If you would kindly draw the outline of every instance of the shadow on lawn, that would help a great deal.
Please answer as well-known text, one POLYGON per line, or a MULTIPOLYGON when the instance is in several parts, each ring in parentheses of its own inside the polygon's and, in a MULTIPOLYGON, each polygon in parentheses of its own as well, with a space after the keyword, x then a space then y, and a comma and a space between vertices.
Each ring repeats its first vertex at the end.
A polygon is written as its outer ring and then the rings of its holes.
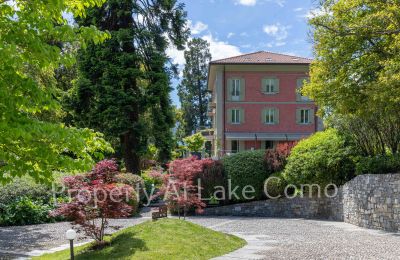
POLYGON ((95 250, 97 251, 91 250, 85 251, 77 255, 76 254, 76 259, 105 259, 122 258, 126 258, 134 256, 135 252, 140 251, 147 251, 149 250, 146 245, 144 241, 135 237, 135 232, 126 232, 118 235, 113 238, 110 245, 100 250, 95 250))

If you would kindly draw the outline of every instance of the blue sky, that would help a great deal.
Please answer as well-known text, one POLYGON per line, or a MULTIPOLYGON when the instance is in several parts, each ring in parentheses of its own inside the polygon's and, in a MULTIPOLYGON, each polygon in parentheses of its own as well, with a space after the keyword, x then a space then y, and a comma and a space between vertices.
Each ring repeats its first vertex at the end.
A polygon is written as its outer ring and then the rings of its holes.
MULTIPOLYGON (((185 0, 185 9, 188 14, 189 25, 192 32, 192 37, 200 37, 210 42, 210 50, 214 60, 223 58, 261 50, 288 54, 305 57, 312 57, 312 46, 307 23, 307 18, 318 13, 315 4, 316 0, 185 0)), ((174 49, 169 49, 168 53, 174 62, 183 66, 184 62, 183 52, 180 52, 174 49)), ((179 106, 179 101, 175 89, 171 94, 173 103, 179 106)), ((176 89, 177 82, 175 79, 173 84, 176 89)))

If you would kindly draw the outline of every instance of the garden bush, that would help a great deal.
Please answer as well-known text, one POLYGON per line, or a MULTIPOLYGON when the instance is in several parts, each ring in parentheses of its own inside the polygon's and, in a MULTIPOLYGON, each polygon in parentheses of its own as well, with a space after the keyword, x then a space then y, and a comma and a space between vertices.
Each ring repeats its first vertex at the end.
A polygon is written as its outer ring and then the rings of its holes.
POLYGON ((396 173, 400 173, 400 154, 393 155, 383 155, 372 157, 362 157, 358 158, 356 165, 356 175, 367 174, 379 174, 396 173))
POLYGON ((227 191, 227 177, 224 170, 223 165, 221 161, 213 161, 209 159, 206 159, 202 161, 206 162, 205 163, 203 168, 203 172, 199 173, 198 179, 199 178, 201 182, 201 186, 202 190, 201 189, 202 198, 222 199, 221 197, 220 197, 214 196, 216 186, 223 186, 227 191))
POLYGON ((145 189, 145 183, 142 177, 138 175, 130 173, 120 173, 115 175, 115 182, 118 183, 129 185, 131 187, 135 190, 135 194, 139 194, 139 198, 140 202, 143 202, 146 198, 145 193, 144 195, 145 189))
POLYGON ((50 205, 46 204, 39 200, 35 200, 27 197, 22 197, 7 204, 0 204, 0 226, 23 225, 38 224, 43 223, 54 222, 57 218, 49 215, 49 213, 54 207, 50 205))
POLYGON ((283 177, 282 173, 274 173, 268 178, 270 178, 266 184, 265 188, 270 198, 276 198, 280 196, 283 196, 284 194, 285 189, 288 184, 284 177, 283 177))
MULTIPOLYGON (((225 156, 222 160, 228 179, 230 179, 232 189, 237 186, 239 186, 237 194, 239 198, 233 196, 231 199, 234 201, 242 201, 246 200, 242 194, 243 187, 247 185, 251 185, 255 190, 255 199, 260 199, 264 197, 263 186, 264 182, 268 177, 269 175, 266 170, 264 162, 265 152, 261 150, 256 150, 252 151, 246 151, 237 153, 229 156, 225 156)), ((247 196, 251 196, 248 193, 247 196)))
POLYGON ((0 204, 9 204, 14 202, 22 197, 33 198, 37 200, 40 200, 44 202, 48 202, 52 197, 52 191, 51 186, 43 184, 39 184, 35 182, 32 178, 28 177, 23 177, 19 178, 15 178, 12 182, 2 186, 0 184, 0 204))
POLYGON ((279 172, 283 170, 286 164, 288 156, 289 156, 292 149, 297 143, 298 142, 285 142, 283 143, 279 143, 276 148, 277 149, 268 149, 265 154, 265 159, 264 163, 266 168, 269 173, 274 173, 279 172))
POLYGON ((316 133, 308 138, 301 141, 293 148, 284 171, 284 178, 291 184, 297 185, 304 184, 314 184, 325 185, 332 183, 339 185, 343 184, 354 176, 355 166, 353 160, 354 153, 352 151, 355 149, 346 143, 345 138, 338 134, 337 130, 331 129, 324 130, 326 131, 316 133))

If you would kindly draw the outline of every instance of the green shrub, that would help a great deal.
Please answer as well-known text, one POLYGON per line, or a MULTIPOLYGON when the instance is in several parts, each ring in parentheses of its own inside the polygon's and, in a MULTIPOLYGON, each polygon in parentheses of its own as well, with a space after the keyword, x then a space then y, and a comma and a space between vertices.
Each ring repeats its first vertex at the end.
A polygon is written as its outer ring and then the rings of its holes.
POLYGON ((268 193, 269 196, 273 198, 276 198, 280 196, 280 195, 283 196, 284 194, 285 189, 288 184, 286 180, 284 178, 282 174, 283 173, 275 173, 271 175, 270 178, 266 184, 265 188, 268 193))
POLYGON ((38 224, 42 223, 55 222, 56 218, 49 216, 49 212, 55 208, 49 205, 45 204, 39 200, 34 200, 27 197, 23 197, 8 204, 4 204, 0 206, 0 226, 19 225, 23 225, 38 224))
POLYGON ((22 178, 16 178, 10 183, 3 186, 0 185, 0 204, 9 204, 24 196, 24 197, 33 198, 36 200, 40 200, 44 202, 50 201, 52 197, 52 190, 50 186, 43 184, 38 184, 32 179, 28 177, 24 177, 22 178))
POLYGON ((293 148, 284 171, 284 178, 290 183, 295 185, 306 184, 314 184, 325 185, 331 183, 339 185, 344 183, 354 177, 354 167, 352 147, 346 144, 344 137, 340 136, 336 130, 332 129, 328 129, 324 131, 316 133, 308 138, 301 141, 293 148))
POLYGON ((115 182, 118 183, 125 184, 130 186, 136 191, 136 195, 138 191, 139 193, 140 201, 143 201, 145 198, 145 185, 144 181, 142 177, 138 175, 130 173, 120 173, 115 176, 115 182))
POLYGON ((356 175, 367 174, 379 174, 396 173, 400 172, 400 153, 395 155, 384 155, 372 157, 362 157, 358 158, 356 165, 356 175))
MULTIPOLYGON (((233 201, 242 201, 246 199, 242 195, 242 190, 244 186, 249 185, 253 186, 255 190, 255 199, 260 199, 264 197, 263 189, 263 185, 268 176, 264 163, 265 152, 261 150, 256 150, 254 151, 246 151, 234 154, 229 156, 225 156, 222 160, 227 177, 231 180, 231 185, 232 189, 238 186, 237 193, 239 200, 234 195, 232 198, 233 201)), ((251 196, 248 193, 247 196, 251 196)))

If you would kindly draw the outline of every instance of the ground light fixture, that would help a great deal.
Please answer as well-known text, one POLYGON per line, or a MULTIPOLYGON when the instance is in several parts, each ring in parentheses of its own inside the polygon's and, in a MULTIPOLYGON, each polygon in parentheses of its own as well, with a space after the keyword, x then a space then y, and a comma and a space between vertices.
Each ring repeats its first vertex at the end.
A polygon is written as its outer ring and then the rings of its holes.
POLYGON ((73 242, 76 238, 77 234, 75 230, 71 229, 70 229, 66 231, 66 237, 68 241, 69 239, 70 243, 70 259, 73 260, 74 260, 74 253, 73 242))

